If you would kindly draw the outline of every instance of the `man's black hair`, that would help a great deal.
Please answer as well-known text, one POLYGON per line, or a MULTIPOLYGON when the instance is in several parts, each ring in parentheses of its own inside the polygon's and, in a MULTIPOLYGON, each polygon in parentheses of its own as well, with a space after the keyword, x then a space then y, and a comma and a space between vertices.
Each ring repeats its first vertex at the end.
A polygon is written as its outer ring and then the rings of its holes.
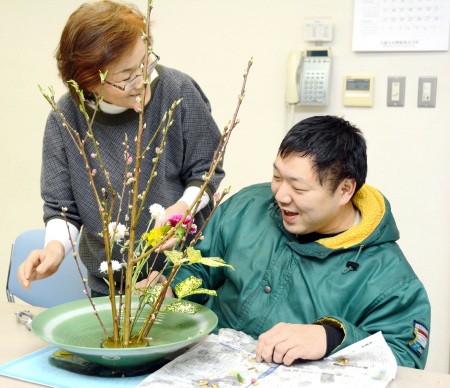
POLYGON ((345 178, 355 179, 356 185, 355 194, 365 182, 367 174, 367 164, 366 143, 361 130, 342 118, 334 116, 314 116, 303 120, 293 126, 283 140, 277 153, 283 158, 293 153, 298 153, 311 159, 314 171, 317 175, 319 181, 322 186, 327 186, 333 193, 339 185, 345 178))

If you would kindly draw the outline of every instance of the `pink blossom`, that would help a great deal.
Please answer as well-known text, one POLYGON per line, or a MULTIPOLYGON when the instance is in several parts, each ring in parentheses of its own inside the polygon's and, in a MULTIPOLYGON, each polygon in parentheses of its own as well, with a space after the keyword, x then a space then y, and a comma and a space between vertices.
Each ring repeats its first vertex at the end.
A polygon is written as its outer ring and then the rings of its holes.
MULTIPOLYGON (((186 228, 190 225, 190 228, 189 233, 192 234, 196 233, 197 229, 197 227, 194 223, 193 224, 194 220, 190 215, 188 215, 183 222, 182 226, 186 228), (192 224, 191 225, 191 220, 192 220, 192 224)), ((169 222, 172 227, 175 227, 180 221, 184 216, 184 213, 174 213, 168 220, 168 224, 169 222)))
POLYGON ((189 229, 189 234, 195 234, 197 231, 197 225, 195 224, 191 224, 190 231, 189 229))
MULTIPOLYGON (((168 221, 172 227, 176 226, 181 219, 183 218, 184 214, 182 213, 175 213, 170 217, 168 221)), ((186 222, 187 218, 191 216, 188 216, 184 222, 186 222)))

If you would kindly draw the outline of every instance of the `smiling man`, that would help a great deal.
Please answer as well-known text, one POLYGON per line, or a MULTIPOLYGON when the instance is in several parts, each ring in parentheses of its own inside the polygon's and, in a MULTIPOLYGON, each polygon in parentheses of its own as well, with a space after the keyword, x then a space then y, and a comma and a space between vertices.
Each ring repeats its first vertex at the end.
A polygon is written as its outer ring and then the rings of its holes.
POLYGON ((342 118, 330 116, 315 116, 302 121, 293 127, 281 143, 273 167, 272 183, 260 184, 243 189, 220 206, 204 231, 204 240, 196 246, 204 257, 221 257, 236 269, 204 267, 197 265, 181 267, 174 284, 192 275, 203 279, 203 287, 217 290, 217 297, 197 296, 193 300, 207 305, 219 316, 218 328, 231 328, 241 330, 258 339, 256 354, 259 361, 291 364, 297 359, 316 360, 380 331, 393 352, 399 365, 424 369, 427 357, 430 320, 430 304, 424 287, 413 271, 396 242, 399 235, 388 201, 377 189, 365 184, 367 169, 366 143, 360 130, 342 118))

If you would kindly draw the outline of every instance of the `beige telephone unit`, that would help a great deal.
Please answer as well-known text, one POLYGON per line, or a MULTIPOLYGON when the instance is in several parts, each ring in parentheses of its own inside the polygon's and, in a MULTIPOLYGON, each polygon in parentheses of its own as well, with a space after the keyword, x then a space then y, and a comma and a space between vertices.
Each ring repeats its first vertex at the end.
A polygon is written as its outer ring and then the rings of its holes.
POLYGON ((288 68, 285 100, 287 104, 297 104, 309 106, 326 106, 329 102, 329 88, 331 61, 331 48, 317 47, 308 49, 302 52, 298 51, 293 51, 289 53, 288 62, 288 68))

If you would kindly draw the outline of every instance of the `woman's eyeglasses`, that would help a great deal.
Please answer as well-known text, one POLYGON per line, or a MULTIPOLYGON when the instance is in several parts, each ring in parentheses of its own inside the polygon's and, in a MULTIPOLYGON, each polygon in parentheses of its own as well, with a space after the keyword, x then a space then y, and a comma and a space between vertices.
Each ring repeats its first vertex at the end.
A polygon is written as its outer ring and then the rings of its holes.
MULTIPOLYGON (((123 91, 125 91, 131 89, 136 83, 138 78, 142 76, 142 74, 137 74, 132 80, 128 81, 125 85, 121 86, 110 82, 105 80, 104 79, 104 83, 105 83, 123 91)), ((155 58, 152 62, 148 64, 147 70, 147 74, 149 74, 153 71, 157 64, 160 58, 156 53, 152 52, 150 55, 151 58, 152 54, 155 58)))

